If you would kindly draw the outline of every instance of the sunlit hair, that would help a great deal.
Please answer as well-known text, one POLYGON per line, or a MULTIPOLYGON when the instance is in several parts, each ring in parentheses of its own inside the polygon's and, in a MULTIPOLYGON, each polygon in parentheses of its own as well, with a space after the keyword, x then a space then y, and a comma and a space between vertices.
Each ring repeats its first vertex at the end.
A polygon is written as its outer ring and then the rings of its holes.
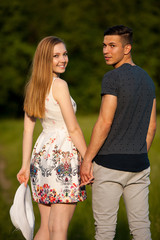
POLYGON ((54 36, 50 36, 41 40, 37 47, 33 60, 31 74, 29 81, 26 86, 26 91, 24 103, 24 110, 29 116, 34 117, 43 118, 45 114, 45 98, 47 94, 48 94, 52 83, 53 77, 53 49, 56 44, 61 43, 65 44, 64 43, 61 39, 54 36))
POLYGON ((121 36, 123 41, 123 45, 130 44, 132 45, 133 41, 133 33, 132 29, 127 27, 123 25, 117 25, 112 27, 111 27, 105 30, 104 32, 104 36, 109 35, 119 35, 121 36))

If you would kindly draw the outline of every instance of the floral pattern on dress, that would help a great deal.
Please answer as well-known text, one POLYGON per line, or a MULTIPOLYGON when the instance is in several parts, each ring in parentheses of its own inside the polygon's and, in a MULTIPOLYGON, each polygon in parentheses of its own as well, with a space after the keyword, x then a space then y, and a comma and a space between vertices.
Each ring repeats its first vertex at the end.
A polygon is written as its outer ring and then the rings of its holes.
MULTIPOLYGON (((47 153, 47 146, 54 143, 55 138, 50 138, 48 143, 43 146, 40 152, 36 153, 36 144, 33 150, 32 160, 30 167, 30 172, 32 183, 33 193, 33 197, 34 201, 45 204, 58 203, 69 203, 86 200, 86 193, 85 188, 79 186, 80 180, 79 176, 80 156, 78 150, 74 147, 72 148, 72 152, 68 151, 63 151, 56 146, 55 144, 51 154, 47 153), (50 186, 48 179, 54 177, 56 177, 55 181, 61 186, 58 192, 50 186), (73 158, 77 158, 77 164, 73 167, 71 163, 73 158), (46 179, 46 183, 41 185, 39 184, 42 177, 46 179), (78 178, 78 184, 72 181, 74 177, 78 178)), ((68 136, 68 142, 70 139, 68 136)))
POLYGON ((36 202, 48 205, 55 203, 73 203, 78 201, 76 201, 75 200, 75 196, 77 196, 79 202, 80 201, 82 201, 86 199, 86 192, 84 187, 81 188, 81 191, 79 191, 78 187, 73 184, 71 187, 70 196, 67 192, 67 191, 63 193, 57 194, 56 190, 51 188, 50 187, 48 184, 44 184, 43 186, 39 186, 39 185, 36 186, 36 190, 37 194, 34 193, 33 198, 36 202), (38 197, 37 199, 37 195, 38 193, 38 197))

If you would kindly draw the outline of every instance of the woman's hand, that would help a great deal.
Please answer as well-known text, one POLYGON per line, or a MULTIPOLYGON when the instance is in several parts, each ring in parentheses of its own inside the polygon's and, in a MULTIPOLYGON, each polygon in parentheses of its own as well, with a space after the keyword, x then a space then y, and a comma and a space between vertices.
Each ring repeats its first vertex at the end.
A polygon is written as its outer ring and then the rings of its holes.
POLYGON ((24 183, 27 188, 27 184, 30 176, 30 170, 28 169, 26 169, 22 167, 18 173, 17 176, 17 178, 20 184, 24 183))
POLYGON ((80 186, 91 184, 94 182, 93 169, 93 167, 92 162, 88 162, 84 160, 86 159, 84 159, 81 165, 80 170, 81 182, 80 186))

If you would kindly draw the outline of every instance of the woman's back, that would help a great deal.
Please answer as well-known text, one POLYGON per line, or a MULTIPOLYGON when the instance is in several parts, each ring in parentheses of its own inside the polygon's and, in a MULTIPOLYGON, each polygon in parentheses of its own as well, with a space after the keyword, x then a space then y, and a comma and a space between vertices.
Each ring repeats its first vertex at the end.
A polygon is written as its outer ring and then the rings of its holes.
MULTIPOLYGON (((58 103, 54 98, 52 93, 52 89, 54 84, 54 82, 56 79, 57 78, 53 78, 53 84, 52 82, 51 88, 48 95, 45 100, 45 117, 42 119, 40 119, 42 124, 43 130, 46 131, 52 131, 58 129, 63 129, 67 131, 67 128, 61 111, 60 107, 58 103)), ((72 105, 73 107, 75 113, 76 111, 76 105, 75 101, 71 98, 72 105)))

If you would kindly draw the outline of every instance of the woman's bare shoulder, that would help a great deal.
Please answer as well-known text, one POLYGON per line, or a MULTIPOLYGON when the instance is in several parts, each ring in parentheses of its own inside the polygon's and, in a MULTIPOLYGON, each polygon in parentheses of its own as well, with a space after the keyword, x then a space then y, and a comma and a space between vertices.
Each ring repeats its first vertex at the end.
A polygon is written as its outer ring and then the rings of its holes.
POLYGON ((69 90, 68 85, 66 81, 60 78, 56 78, 58 79, 55 79, 52 90, 53 97, 59 102, 62 98, 62 97, 64 98, 69 95, 69 90))
POLYGON ((56 80, 55 78, 54 85, 56 88, 64 88, 68 87, 68 85, 66 81, 60 78, 57 78, 56 80))

